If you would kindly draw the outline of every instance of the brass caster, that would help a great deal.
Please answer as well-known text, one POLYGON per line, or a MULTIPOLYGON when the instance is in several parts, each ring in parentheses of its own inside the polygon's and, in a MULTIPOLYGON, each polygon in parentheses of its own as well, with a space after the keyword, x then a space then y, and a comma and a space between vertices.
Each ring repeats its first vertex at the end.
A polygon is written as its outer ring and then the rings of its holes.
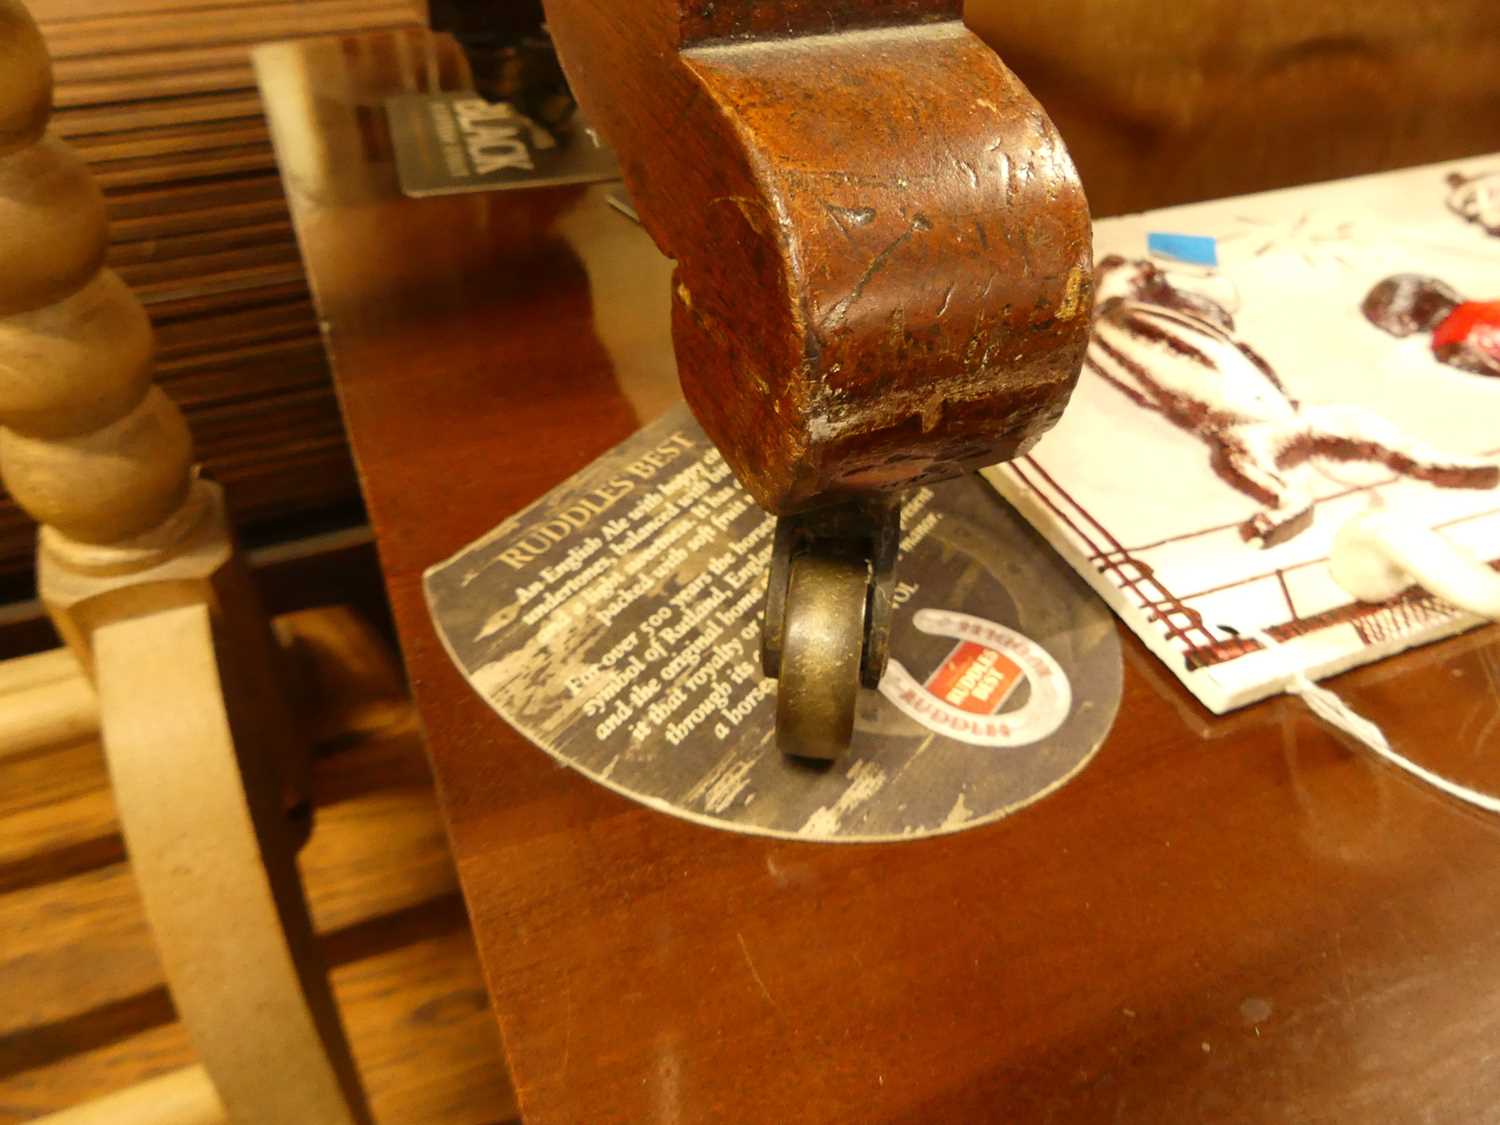
POLYGON ((863 653, 868 567, 854 560, 803 555, 791 563, 786 601, 787 608, 778 690, 776 730, 778 747, 788 755, 823 760, 834 760, 851 744, 863 653))
POLYGON ((897 498, 850 502, 779 520, 763 625, 762 659, 766 675, 779 679, 776 728, 778 748, 790 756, 827 761, 836 760, 851 744, 859 689, 877 687, 887 662, 894 565, 900 538, 900 507, 897 498))

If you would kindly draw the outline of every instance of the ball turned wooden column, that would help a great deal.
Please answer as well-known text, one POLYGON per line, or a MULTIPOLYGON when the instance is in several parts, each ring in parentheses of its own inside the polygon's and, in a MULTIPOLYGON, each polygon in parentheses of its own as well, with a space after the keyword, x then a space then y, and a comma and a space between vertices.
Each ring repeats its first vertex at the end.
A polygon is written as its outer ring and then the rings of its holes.
POLYGON ((111 623, 198 603, 208 606, 236 694, 263 700, 255 709, 294 803, 310 791, 309 758, 289 709, 274 639, 228 525, 222 489, 196 477, 190 432, 178 408, 153 382, 155 340, 147 312, 126 284, 104 264, 108 241, 105 200, 77 154, 47 132, 52 96, 50 60, 40 33, 20 0, 0 0, 0 478, 18 504, 39 521, 38 590, 61 636, 93 678, 95 633, 111 623))
MULTIPOLYGON (((219 522, 224 549, 210 565, 200 557, 197 578, 210 584, 230 553, 217 490, 194 480, 192 442, 182 414, 152 381, 154 341, 147 314, 125 284, 104 265, 108 236, 103 197, 77 154, 46 131, 52 95, 50 62, 35 24, 17 0, 0 0, 0 477, 15 500, 43 525, 38 563, 43 595, 66 640, 90 666, 88 634, 112 615, 98 599, 179 558, 206 523, 219 522)), ((140 612, 142 600, 138 590, 131 597, 105 599, 122 612, 140 612)))

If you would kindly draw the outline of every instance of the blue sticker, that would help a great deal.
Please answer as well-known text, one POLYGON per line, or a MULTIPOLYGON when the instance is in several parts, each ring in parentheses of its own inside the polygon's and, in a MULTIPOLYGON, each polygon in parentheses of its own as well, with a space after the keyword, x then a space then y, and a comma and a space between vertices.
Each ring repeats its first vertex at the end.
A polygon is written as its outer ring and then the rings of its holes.
POLYGON ((1148 250, 1151 255, 1189 264, 1210 267, 1218 267, 1217 242, 1214 237, 1162 232, 1148 233, 1148 250))

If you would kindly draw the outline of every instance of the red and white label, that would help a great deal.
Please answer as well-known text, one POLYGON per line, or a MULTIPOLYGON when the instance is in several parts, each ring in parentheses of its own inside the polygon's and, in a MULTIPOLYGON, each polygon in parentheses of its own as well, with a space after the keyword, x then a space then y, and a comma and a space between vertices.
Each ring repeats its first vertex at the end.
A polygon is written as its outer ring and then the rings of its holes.
POLYGON ((977 715, 994 715, 1026 676, 1022 667, 999 650, 971 641, 960 641, 923 686, 932 694, 950 705, 977 715))
POLYGON ((922 609, 912 618, 916 628, 931 635, 953 637, 958 643, 925 682, 918 681, 897 659, 892 658, 879 689, 901 712, 932 731, 973 745, 1012 748, 1037 743, 1059 730, 1072 710, 1071 686, 1062 668, 1046 650, 1022 634, 987 620, 958 612, 922 609), (1030 696, 1022 707, 1001 714, 1002 707, 1024 680, 1030 686, 1030 696))

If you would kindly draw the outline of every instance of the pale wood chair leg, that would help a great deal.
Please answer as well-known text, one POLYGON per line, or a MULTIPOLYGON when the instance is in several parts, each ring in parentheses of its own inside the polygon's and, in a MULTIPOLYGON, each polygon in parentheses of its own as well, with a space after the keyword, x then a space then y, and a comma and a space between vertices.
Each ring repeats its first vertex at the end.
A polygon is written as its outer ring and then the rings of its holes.
POLYGON ((106 753, 127 848, 177 1006, 232 1121, 248 1123, 295 1122, 304 1125, 369 1122, 347 1043, 321 966, 282 809, 279 777, 257 743, 264 733, 253 698, 230 694, 210 610, 200 603, 113 624, 96 631, 94 645, 106 753))
POLYGON ((168 1073, 119 1092, 36 1120, 33 1125, 224 1125, 229 1119, 212 1081, 200 1065, 168 1073))
POLYGON ((17 757, 95 736, 99 728, 97 701, 91 685, 82 674, 75 656, 68 649, 59 650, 0 662, 0 760, 17 757))

